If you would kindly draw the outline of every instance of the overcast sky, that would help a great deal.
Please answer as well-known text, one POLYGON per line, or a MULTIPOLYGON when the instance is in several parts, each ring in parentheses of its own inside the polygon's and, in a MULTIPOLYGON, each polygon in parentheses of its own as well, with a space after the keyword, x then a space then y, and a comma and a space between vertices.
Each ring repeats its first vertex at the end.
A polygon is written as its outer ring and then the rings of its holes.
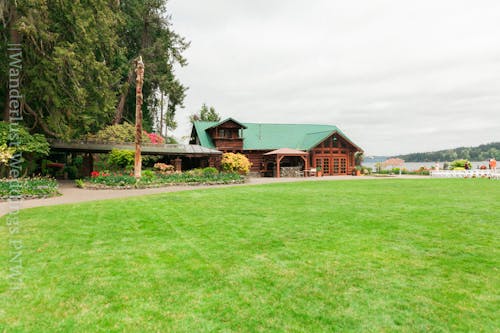
POLYGON ((371 156, 435 150, 500 141, 500 0, 421 0, 417 1, 349 0, 319 0, 301 1, 277 0, 170 0, 168 7, 176 31, 192 42, 185 54, 190 65, 178 70, 178 76, 189 88, 184 108, 177 113, 179 128, 174 132, 178 138, 190 133, 188 115, 200 109, 203 102, 214 106, 223 118, 232 117, 243 122, 311 123, 336 125, 371 156))

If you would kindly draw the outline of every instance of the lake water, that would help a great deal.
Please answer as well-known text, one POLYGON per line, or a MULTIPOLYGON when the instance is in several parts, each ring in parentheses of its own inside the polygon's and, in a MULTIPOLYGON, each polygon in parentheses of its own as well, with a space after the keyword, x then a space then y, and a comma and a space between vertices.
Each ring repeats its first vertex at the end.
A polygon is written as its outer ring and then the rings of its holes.
MULTIPOLYGON (((405 162, 403 168, 405 168, 410 171, 418 170, 421 167, 425 167, 429 169, 430 169, 435 166, 436 162, 405 162)), ((473 170, 474 169, 478 169, 480 166, 484 165, 488 168, 488 161, 477 161, 475 162, 471 162, 473 170)), ((375 170, 375 164, 377 163, 371 162, 363 162, 362 165, 373 169, 371 170, 375 170)), ((444 162, 439 162, 440 169, 443 169, 443 166, 444 162)), ((448 164, 450 163, 449 161, 448 164)))

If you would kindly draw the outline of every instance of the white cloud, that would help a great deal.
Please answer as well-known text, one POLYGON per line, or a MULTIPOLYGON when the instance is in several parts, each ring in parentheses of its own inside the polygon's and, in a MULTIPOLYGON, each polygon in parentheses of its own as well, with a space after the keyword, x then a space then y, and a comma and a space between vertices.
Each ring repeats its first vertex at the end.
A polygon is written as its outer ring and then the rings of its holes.
POLYGON ((392 154, 439 149, 465 145, 473 145, 500 140, 500 45, 497 40, 500 29, 500 2, 487 0, 476 2, 451 0, 431 1, 337 1, 219 0, 210 1, 170 0, 168 9, 173 18, 174 29, 193 43, 186 54, 190 65, 178 70, 179 77, 189 87, 185 110, 178 111, 179 129, 175 132, 179 137, 189 134, 188 114, 197 111, 203 102, 213 105, 225 118, 229 116, 248 122, 328 123, 337 125, 370 154, 392 154))

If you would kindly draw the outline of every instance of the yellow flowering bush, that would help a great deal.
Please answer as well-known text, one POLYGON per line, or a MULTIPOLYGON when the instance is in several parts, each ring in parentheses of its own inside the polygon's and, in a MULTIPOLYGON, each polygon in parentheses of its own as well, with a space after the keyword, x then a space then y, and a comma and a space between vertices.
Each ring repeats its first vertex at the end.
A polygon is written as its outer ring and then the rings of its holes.
POLYGON ((2 144, 0 147, 0 164, 7 164, 9 161, 13 156, 15 152, 15 149, 11 147, 9 147, 5 144, 2 144))
POLYGON ((250 170, 251 165, 252 165, 246 156, 242 154, 238 153, 225 153, 222 155, 221 166, 223 171, 227 172, 243 174, 248 174, 250 170))

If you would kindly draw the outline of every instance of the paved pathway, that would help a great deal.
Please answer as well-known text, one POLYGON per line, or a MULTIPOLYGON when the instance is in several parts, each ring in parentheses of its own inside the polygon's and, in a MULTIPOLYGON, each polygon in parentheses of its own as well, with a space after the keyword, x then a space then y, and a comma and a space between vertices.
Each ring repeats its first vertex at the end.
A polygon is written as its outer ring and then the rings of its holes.
MULTIPOLYGON (((22 200, 21 209, 35 207, 91 201, 144 195, 162 193, 201 189, 234 186, 243 186, 261 184, 306 181, 323 181, 346 180, 386 179, 389 178, 364 176, 363 177, 341 176, 327 176, 323 177, 291 178, 250 178, 248 182, 244 184, 226 185, 175 186, 158 188, 125 190, 96 190, 80 189, 76 187, 74 181, 60 181, 59 190, 62 196, 43 199, 22 200)), ((9 206, 8 202, 0 202, 0 216, 6 215, 9 211, 9 206)), ((428 177, 416 176, 400 176, 389 179, 424 178, 428 177)))

